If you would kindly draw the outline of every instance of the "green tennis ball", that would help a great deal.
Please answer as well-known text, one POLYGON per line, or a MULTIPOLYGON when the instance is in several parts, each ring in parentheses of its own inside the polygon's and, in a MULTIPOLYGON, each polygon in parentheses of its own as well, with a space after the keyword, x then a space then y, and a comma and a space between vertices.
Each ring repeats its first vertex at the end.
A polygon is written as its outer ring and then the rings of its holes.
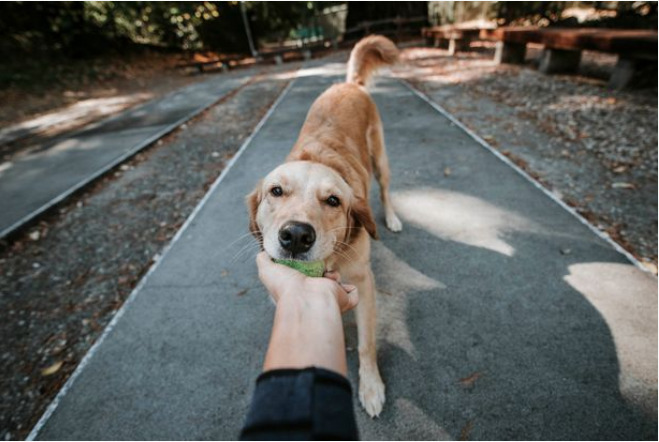
POLYGON ((296 270, 310 277, 322 277, 325 271, 325 265, 323 261, 303 261, 287 259, 273 259, 274 262, 287 266, 296 270))

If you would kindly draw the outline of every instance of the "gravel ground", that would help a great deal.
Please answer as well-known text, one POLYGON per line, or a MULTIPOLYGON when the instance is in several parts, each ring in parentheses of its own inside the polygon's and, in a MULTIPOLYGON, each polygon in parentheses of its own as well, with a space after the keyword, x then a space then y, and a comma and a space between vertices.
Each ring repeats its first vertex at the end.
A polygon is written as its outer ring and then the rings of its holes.
POLYGON ((615 63, 615 56, 585 52, 579 75, 543 75, 532 66, 538 50, 529 51, 526 66, 494 65, 492 48, 482 47, 469 53, 462 53, 450 58, 445 50, 430 48, 409 48, 402 53, 405 64, 396 70, 397 75, 408 80, 508 157, 643 262, 645 266, 657 274, 657 89, 611 91, 606 88, 606 79, 615 63))
MULTIPOLYGON (((0 437, 6 440, 25 438, 46 407, 151 264, 154 258, 170 240, 236 151, 289 81, 288 75, 255 77, 253 81, 124 164, 46 217, 38 224, 10 243, 0 244, 0 310, 4 313, 0 328, 0 368, 1 372, 0 437)), ((284 72, 298 66, 291 64, 278 70, 284 72)))

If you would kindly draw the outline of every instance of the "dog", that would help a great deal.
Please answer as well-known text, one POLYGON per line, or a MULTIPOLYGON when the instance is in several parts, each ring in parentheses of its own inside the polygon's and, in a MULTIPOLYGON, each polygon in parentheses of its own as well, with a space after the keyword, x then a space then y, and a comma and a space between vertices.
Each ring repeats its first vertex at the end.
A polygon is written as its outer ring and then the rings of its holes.
POLYGON ((385 388, 380 375, 376 359, 376 309, 374 277, 370 266, 370 238, 378 239, 375 219, 368 202, 371 173, 379 184, 386 225, 393 232, 401 231, 402 225, 393 208, 389 194, 390 170, 384 142, 382 124, 377 108, 366 87, 375 71, 380 67, 394 64, 398 59, 398 51, 394 43, 382 36, 369 36, 358 42, 351 52, 348 64, 346 82, 331 86, 312 104, 298 138, 285 162, 266 176, 246 198, 250 221, 250 231, 260 240, 263 248, 274 259, 323 260, 328 270, 338 271, 344 280, 358 287, 359 299, 356 314, 358 327, 359 373, 359 399, 366 412, 373 418, 381 413, 385 400, 385 388))

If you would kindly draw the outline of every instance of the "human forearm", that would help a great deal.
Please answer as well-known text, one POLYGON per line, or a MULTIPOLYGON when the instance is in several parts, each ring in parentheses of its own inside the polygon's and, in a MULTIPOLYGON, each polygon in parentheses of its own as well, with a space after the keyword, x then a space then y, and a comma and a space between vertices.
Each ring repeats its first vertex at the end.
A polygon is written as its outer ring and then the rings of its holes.
POLYGON ((305 296, 282 296, 278 302, 270 342, 264 364, 264 371, 285 368, 303 368, 313 366, 329 369, 345 376, 347 372, 343 330, 340 312, 335 297, 330 293, 310 293, 305 296))

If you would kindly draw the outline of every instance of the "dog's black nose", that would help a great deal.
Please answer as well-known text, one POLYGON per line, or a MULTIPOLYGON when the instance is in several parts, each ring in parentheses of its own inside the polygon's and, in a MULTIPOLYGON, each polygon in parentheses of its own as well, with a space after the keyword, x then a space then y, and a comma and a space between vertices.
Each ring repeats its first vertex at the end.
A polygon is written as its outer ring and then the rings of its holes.
POLYGON ((310 225, 306 223, 292 221, 285 224, 279 231, 279 241, 282 247, 293 254, 293 255, 306 252, 313 246, 316 236, 314 228, 310 225))

